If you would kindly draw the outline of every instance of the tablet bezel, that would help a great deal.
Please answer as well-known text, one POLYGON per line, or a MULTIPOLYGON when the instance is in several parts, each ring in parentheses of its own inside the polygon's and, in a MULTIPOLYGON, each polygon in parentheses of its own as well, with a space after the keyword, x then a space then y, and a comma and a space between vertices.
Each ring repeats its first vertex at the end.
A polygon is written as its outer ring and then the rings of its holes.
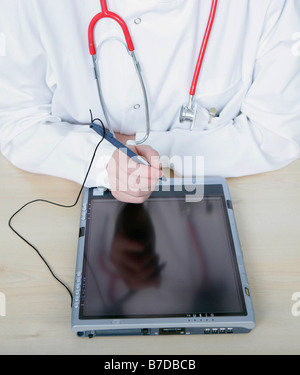
MULTIPOLYGON (((167 197, 181 196, 192 193, 193 187, 200 186, 198 191, 210 196, 215 195, 224 197, 225 204, 227 211, 239 274, 242 287, 243 296, 246 309, 246 315, 193 317, 143 318, 97 319, 80 319, 79 312, 80 308, 81 279, 84 260, 85 242, 85 230, 87 222, 86 216, 88 201, 90 197, 95 197, 107 199, 114 199, 109 191, 101 188, 84 189, 83 193, 80 223, 80 232, 78 244, 77 258, 74 287, 74 300, 72 310, 72 330, 82 336, 141 334, 146 331, 149 334, 163 334, 161 329, 176 329, 187 334, 197 333, 195 334, 207 333, 208 328, 212 334, 214 329, 223 334, 222 326, 227 333, 244 333, 249 332, 255 327, 254 312, 241 247, 239 239, 228 186, 226 180, 222 178, 206 178, 201 185, 196 185, 194 180, 190 179, 181 180, 180 178, 167 181, 168 185, 164 182, 160 182, 158 188, 153 192, 152 196, 167 197)), ((201 199, 200 195, 196 198, 201 199)))

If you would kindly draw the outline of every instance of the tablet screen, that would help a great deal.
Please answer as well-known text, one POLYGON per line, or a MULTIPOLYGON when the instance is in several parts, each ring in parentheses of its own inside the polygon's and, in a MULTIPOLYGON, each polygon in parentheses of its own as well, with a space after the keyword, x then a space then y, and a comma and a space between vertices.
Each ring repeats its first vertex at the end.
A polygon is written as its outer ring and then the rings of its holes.
POLYGON ((80 310, 80 319, 103 319, 207 316, 231 316, 246 315, 246 311, 238 267, 224 198, 220 196, 205 197, 201 202, 187 202, 182 198, 152 198, 140 205, 128 204, 108 199, 90 198, 88 206, 80 310))

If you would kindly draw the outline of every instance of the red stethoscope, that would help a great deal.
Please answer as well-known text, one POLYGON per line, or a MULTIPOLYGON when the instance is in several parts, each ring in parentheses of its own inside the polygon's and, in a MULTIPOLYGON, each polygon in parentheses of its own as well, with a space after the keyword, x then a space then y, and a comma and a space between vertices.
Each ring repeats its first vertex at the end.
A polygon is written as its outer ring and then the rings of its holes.
MULTIPOLYGON (((109 18, 115 21, 119 24, 123 31, 129 53, 133 60, 143 91, 146 113, 146 127, 147 129, 145 137, 140 141, 135 142, 135 144, 140 144, 145 142, 150 133, 150 123, 149 108, 146 90, 142 76, 140 65, 136 58, 134 45, 128 28, 125 21, 117 14, 108 10, 107 4, 107 0, 100 0, 100 3, 102 11, 95 16, 91 21, 89 25, 88 34, 89 46, 90 54, 92 55, 99 96, 103 111, 106 119, 107 125, 112 134, 114 134, 109 118, 102 92, 100 80, 100 76, 97 64, 97 56, 94 39, 94 30, 97 22, 105 18, 109 18)), ((190 90, 188 103, 182 106, 180 113, 180 122, 188 121, 192 123, 189 129, 193 130, 197 112, 197 106, 194 102, 194 99, 201 69, 215 17, 217 6, 217 0, 212 0, 212 5, 206 29, 200 50, 190 90)))

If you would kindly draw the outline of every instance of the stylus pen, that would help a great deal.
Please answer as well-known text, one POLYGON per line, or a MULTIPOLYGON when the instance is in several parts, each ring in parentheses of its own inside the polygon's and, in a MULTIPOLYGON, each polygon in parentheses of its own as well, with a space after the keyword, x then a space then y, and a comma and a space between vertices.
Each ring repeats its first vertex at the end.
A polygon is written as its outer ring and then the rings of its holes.
MULTIPOLYGON (((98 125, 94 123, 90 123, 90 128, 91 128, 100 135, 117 148, 123 152, 130 158, 136 162, 136 163, 141 164, 148 166, 150 166, 150 165, 146 160, 122 143, 108 130, 103 128, 103 126, 98 125)), ((166 176, 161 176, 160 180, 166 181, 166 176)))

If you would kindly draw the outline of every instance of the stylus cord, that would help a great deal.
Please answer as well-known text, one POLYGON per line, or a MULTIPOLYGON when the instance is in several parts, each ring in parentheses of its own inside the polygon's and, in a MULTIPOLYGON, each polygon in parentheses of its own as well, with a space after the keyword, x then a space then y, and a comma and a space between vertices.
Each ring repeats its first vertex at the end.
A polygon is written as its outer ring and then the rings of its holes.
MULTIPOLYGON (((26 207, 32 204, 39 202, 47 203, 53 205, 64 208, 72 208, 76 206, 79 200, 87 179, 89 174, 96 155, 98 149, 104 138, 103 136, 100 141, 97 145, 94 151, 88 168, 83 182, 80 189, 76 199, 74 203, 70 205, 66 205, 54 202, 44 199, 36 199, 29 202, 25 204, 14 213, 9 219, 8 224, 12 231, 28 245, 35 250, 35 251, 39 256, 45 264, 56 281, 57 281, 67 290, 70 295, 71 299, 71 308, 73 301, 73 297, 72 293, 70 289, 60 278, 56 276, 54 272, 46 260, 35 246, 26 239, 12 226, 12 222, 15 217, 26 207)), ((90 110, 91 118, 91 122, 100 121, 101 125, 102 125, 104 130, 105 135, 105 128, 102 121, 97 118, 93 120, 91 111, 90 110)))

